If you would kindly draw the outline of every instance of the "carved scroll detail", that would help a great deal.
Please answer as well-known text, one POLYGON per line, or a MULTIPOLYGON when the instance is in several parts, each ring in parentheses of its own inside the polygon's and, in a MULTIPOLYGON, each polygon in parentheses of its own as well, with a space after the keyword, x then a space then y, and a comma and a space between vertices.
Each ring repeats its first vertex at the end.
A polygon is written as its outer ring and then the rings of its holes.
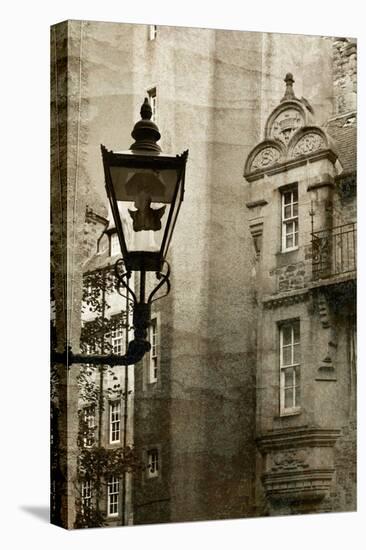
POLYGON ((274 164, 279 160, 280 154, 279 150, 274 147, 267 147, 261 150, 255 157, 252 163, 251 169, 253 170, 265 168, 274 164))
POLYGON ((313 132, 314 133, 309 133, 305 135, 300 139, 296 145, 293 150, 293 156, 295 157, 308 154, 327 147, 322 137, 318 134, 313 132))

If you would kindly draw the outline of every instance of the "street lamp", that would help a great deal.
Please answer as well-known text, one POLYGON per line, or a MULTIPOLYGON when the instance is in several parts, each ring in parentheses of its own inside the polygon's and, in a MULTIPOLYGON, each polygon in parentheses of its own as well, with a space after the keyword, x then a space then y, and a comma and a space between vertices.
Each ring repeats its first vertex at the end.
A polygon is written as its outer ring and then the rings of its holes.
POLYGON ((163 154, 157 142, 161 137, 157 125, 151 120, 152 110, 146 97, 140 111, 141 120, 136 123, 131 134, 135 141, 128 151, 114 152, 101 145, 106 188, 122 253, 122 259, 118 260, 115 266, 115 273, 119 287, 126 287, 134 301, 133 312, 134 340, 130 341, 126 356, 91 356, 73 355, 69 349, 68 361, 77 363, 132 364, 140 360, 151 347, 147 339, 147 331, 150 321, 150 313, 151 305, 158 290, 165 284, 167 294, 170 289, 169 275, 170 271, 166 256, 184 193, 185 168, 188 155, 188 150, 177 156, 163 154), (158 283, 146 299, 146 272, 154 272, 158 283), (128 283, 133 271, 139 273, 139 289, 138 298, 128 283))

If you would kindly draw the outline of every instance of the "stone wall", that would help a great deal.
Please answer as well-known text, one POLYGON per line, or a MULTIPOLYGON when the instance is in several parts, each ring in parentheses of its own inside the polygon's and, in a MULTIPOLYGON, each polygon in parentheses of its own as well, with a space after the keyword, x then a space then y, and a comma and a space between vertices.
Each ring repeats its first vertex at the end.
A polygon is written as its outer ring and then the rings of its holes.
POLYGON ((339 38, 333 41, 333 70, 334 88, 335 114, 337 115, 357 110, 357 48, 355 39, 339 38))

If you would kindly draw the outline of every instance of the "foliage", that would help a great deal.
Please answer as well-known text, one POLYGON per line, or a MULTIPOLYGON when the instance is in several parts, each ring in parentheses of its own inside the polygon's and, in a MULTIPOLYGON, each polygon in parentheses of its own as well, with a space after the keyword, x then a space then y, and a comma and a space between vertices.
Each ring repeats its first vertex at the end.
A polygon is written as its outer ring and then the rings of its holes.
POLYGON ((80 497, 76 499, 76 507, 77 511, 75 523, 75 528, 91 528, 102 527, 106 526, 105 518, 105 514, 94 506, 90 506, 83 508, 82 505, 81 499, 80 497))
MULTIPOLYGON (((77 514, 75 523, 75 527, 96 527, 105 525, 105 511, 101 510, 100 504, 103 493, 106 489, 106 481, 111 475, 119 478, 128 472, 134 472, 142 468, 133 447, 129 446, 110 449, 103 446, 98 438, 99 434, 97 424, 102 421, 102 415, 106 403, 112 399, 128 399, 128 394, 121 387, 116 370, 121 367, 111 367, 103 365, 90 365, 80 366, 77 378, 79 397, 86 405, 87 409, 81 409, 79 413, 79 429, 77 442, 79 450, 77 462, 77 488, 79 495, 76 501, 77 514), (92 489, 92 498, 87 506, 80 493, 82 481, 90 481, 92 489), (97 412, 99 422, 88 423, 88 409, 94 417, 97 412)), ((80 345, 82 353, 96 353, 107 354, 113 352, 111 335, 116 331, 122 331, 122 335, 128 330, 127 315, 125 311, 113 316, 108 316, 109 305, 108 300, 110 296, 116 292, 116 282, 110 267, 84 275, 83 294, 83 311, 93 318, 89 321, 84 323, 81 332, 80 345)))
POLYGON ((95 480, 98 475, 105 477, 115 476, 119 477, 124 473, 133 472, 142 468, 142 465, 137 456, 132 446, 128 446, 123 448, 121 447, 114 449, 107 449, 103 447, 97 447, 90 449, 86 449, 82 450, 78 457, 78 469, 80 481, 88 479, 95 480))

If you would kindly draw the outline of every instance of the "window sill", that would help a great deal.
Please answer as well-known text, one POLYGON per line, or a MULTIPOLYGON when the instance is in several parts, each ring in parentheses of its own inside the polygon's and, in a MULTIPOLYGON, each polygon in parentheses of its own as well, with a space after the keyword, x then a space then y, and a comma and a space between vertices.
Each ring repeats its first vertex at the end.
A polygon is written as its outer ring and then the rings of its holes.
POLYGON ((292 248, 286 249, 281 250, 283 249, 281 249, 278 253, 279 254, 285 254, 297 251, 298 249, 299 251, 299 246, 297 246, 292 248))
POLYGON ((300 415, 302 412, 301 408, 296 408, 298 409, 293 409, 288 411, 284 411, 279 414, 279 415, 274 418, 279 419, 295 416, 296 416, 300 415))

